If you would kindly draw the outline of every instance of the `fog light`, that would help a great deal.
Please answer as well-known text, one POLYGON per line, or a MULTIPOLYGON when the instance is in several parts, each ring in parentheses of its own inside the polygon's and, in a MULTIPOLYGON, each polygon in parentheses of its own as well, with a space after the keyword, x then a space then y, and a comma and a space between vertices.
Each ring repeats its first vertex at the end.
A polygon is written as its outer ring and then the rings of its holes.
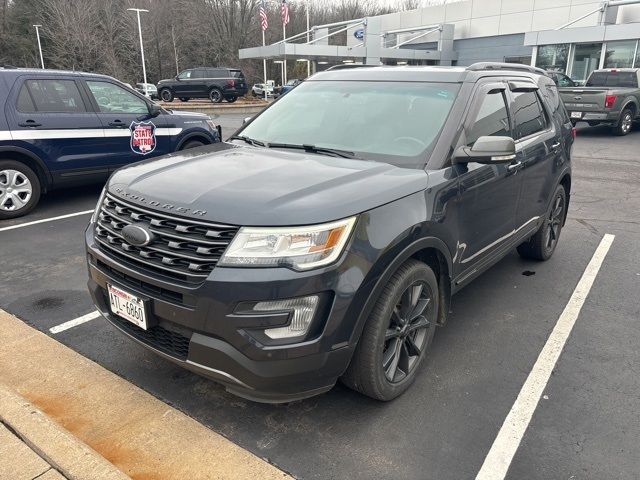
POLYGON ((283 339, 304 336, 308 331, 318 304, 319 296, 310 296, 291 299, 258 302, 253 308, 254 311, 266 312, 281 311, 288 311, 292 312, 292 320, 288 326, 267 329, 263 332, 272 339, 283 339))

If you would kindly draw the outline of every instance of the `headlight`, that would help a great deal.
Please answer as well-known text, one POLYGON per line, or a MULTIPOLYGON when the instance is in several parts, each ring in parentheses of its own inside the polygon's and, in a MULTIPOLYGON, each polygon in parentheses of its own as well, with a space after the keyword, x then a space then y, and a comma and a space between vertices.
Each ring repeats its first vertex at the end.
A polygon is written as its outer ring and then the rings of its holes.
POLYGON ((105 186, 102 191, 99 198, 96 206, 90 220, 90 223, 95 223, 99 213, 101 205, 106 195, 106 190, 107 190, 106 186, 105 186))
POLYGON ((281 266, 293 268, 297 270, 306 270, 330 264, 338 258, 343 250, 355 223, 356 217, 352 217, 339 221, 324 224, 302 227, 276 227, 270 228, 242 227, 218 263, 222 266, 271 267, 281 266))

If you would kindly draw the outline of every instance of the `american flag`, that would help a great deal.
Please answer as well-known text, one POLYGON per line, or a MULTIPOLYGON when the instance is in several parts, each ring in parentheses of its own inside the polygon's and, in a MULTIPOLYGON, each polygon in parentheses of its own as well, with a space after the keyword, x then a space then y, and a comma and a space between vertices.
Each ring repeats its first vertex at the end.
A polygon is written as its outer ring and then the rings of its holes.
POLYGON ((287 25, 290 21, 288 4, 287 4, 286 0, 282 0, 281 9, 281 16, 283 24, 283 25, 287 25))
POLYGON ((263 31, 267 30, 268 26, 268 20, 265 3, 265 0, 262 0, 259 9, 260 23, 262 31, 263 31))

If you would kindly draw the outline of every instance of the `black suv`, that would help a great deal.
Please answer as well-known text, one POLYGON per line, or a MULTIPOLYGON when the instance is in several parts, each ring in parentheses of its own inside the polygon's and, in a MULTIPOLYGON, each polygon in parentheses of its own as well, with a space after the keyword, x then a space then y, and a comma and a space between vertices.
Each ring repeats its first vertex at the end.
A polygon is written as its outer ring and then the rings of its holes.
POLYGON ((244 75, 241 70, 236 69, 213 67, 201 67, 185 70, 172 79, 161 80, 157 86, 159 98, 166 102, 172 102, 175 97, 185 102, 193 98, 208 98, 214 103, 219 103, 224 99, 231 104, 247 93, 248 87, 244 75))
POLYGON ((101 197, 86 233, 90 278, 88 286, 97 308, 118 329, 162 356, 221 383, 232 393, 257 401, 282 402, 326 392, 340 379, 352 388, 378 400, 392 400, 410 386, 429 351, 436 327, 446 324, 452 295, 516 247, 522 257, 544 261, 552 257, 565 221, 571 188, 570 155, 575 133, 552 80, 541 69, 507 64, 476 64, 470 67, 380 67, 340 68, 316 74, 247 123, 228 142, 124 168, 114 174, 101 197))

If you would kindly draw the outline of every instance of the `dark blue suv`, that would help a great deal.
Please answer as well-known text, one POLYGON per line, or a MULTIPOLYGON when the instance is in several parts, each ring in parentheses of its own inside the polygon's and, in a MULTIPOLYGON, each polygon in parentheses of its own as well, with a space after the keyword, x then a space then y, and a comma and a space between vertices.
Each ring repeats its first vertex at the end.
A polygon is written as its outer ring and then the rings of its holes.
POLYGON ((35 207, 42 193, 56 188, 104 181, 116 168, 144 159, 184 149, 219 142, 221 138, 220 130, 207 115, 166 110, 111 77, 102 75, 62 71, 21 69, 5 67, 0 69, 0 106, 4 107, 0 119, 0 220, 24 215, 35 207))

